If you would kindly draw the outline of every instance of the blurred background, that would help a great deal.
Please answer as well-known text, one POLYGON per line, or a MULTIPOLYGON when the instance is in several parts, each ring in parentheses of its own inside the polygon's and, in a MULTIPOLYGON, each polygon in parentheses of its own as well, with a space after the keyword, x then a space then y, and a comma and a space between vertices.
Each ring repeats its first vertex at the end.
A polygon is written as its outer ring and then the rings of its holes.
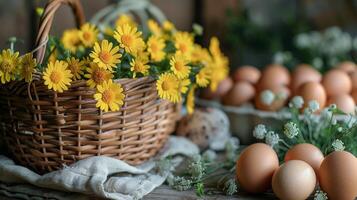
MULTIPOLYGON (((207 44, 209 37, 215 35, 220 38, 225 53, 229 56, 232 70, 240 65, 248 64, 261 67, 272 62, 281 63, 291 68, 298 63, 308 63, 319 69, 333 65, 342 60, 351 60, 356 61, 357 36, 357 0, 270 0, 266 1, 254 0, 152 0, 179 29, 192 30, 192 23, 197 23, 202 25, 204 29, 204 34, 202 38, 198 38, 200 43, 207 44)), ((3 28, 0 32, 0 48, 6 48, 8 37, 15 36, 24 41, 17 47, 22 53, 32 49, 38 23, 38 18, 36 14, 36 8, 45 6, 45 0, 0 0, 0 23, 3 28)), ((61 8, 54 23, 52 34, 59 35, 65 29, 74 26, 74 20, 69 8, 61 8)), ((82 0, 87 19, 91 18, 98 10, 117 1, 113 0, 82 0)))

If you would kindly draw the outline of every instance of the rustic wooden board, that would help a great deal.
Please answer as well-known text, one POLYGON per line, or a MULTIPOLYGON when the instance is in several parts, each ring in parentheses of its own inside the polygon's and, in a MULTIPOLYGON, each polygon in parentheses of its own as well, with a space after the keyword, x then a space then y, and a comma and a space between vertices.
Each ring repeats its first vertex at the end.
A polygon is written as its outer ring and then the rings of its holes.
POLYGON ((191 190, 187 191, 178 191, 170 189, 168 186, 164 185, 156 189, 152 192, 143 198, 145 200, 194 200, 198 199, 213 200, 231 200, 235 199, 248 200, 269 200, 276 199, 273 194, 253 195, 242 194, 231 196, 227 196, 219 194, 215 195, 211 195, 205 196, 201 198, 197 197, 194 191, 191 190))

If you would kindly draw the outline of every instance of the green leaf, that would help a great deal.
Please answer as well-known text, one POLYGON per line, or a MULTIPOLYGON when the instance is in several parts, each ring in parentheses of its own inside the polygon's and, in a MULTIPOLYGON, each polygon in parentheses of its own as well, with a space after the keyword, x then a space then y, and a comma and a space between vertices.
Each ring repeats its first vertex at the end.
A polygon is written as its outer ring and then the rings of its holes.
POLYGON ((204 191, 204 184, 201 182, 195 184, 195 189, 196 195, 200 197, 204 196, 205 192, 204 191))

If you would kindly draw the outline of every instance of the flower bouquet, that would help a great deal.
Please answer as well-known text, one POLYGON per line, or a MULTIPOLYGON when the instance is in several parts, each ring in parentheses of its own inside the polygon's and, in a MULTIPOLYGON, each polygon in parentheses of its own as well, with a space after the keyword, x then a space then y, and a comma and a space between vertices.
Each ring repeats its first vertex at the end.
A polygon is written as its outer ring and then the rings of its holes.
POLYGON ((77 160, 96 155, 104 155, 118 158, 132 164, 138 164, 155 155, 165 142, 169 134, 173 132, 178 115, 177 107, 172 103, 186 102, 187 112, 192 113, 194 109, 194 90, 198 87, 210 87, 215 90, 217 85, 228 73, 228 60, 221 52, 217 38, 212 38, 209 51, 194 42, 194 33, 178 31, 171 22, 166 22, 161 26, 152 20, 147 21, 151 33, 143 35, 138 25, 127 16, 121 16, 115 28, 109 28, 101 33, 94 24, 86 23, 78 0, 53 0, 47 5, 43 12, 36 44, 36 60, 31 53, 21 56, 12 48, 2 52, 0 56, 0 66, 1 90, 0 105, 5 114, 1 116, 2 128, 8 148, 19 162, 40 171, 52 171, 77 160), (48 37, 55 11, 63 4, 68 4, 73 8, 79 25, 78 29, 66 30, 61 38, 48 37))

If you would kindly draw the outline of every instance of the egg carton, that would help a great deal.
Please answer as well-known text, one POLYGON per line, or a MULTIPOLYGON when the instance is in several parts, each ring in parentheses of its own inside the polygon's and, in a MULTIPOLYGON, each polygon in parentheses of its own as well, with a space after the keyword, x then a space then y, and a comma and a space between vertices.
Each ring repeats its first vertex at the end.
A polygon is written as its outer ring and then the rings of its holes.
MULTIPOLYGON (((239 138, 241 143, 246 145, 252 143, 256 141, 252 134, 254 127, 259 124, 264 124, 268 126, 273 129, 281 129, 285 122, 291 119, 291 115, 286 107, 276 112, 268 111, 264 111, 255 109, 253 105, 249 103, 239 106, 231 106, 223 105, 217 101, 208 100, 200 99, 196 99, 196 105, 204 107, 212 107, 220 109, 226 113, 229 119, 230 123, 230 127, 231 133, 239 138)), ((340 116, 335 116, 337 121, 342 121, 348 119, 348 116, 344 115, 338 115, 340 116)), ((302 114, 300 117, 303 118, 302 114)))

